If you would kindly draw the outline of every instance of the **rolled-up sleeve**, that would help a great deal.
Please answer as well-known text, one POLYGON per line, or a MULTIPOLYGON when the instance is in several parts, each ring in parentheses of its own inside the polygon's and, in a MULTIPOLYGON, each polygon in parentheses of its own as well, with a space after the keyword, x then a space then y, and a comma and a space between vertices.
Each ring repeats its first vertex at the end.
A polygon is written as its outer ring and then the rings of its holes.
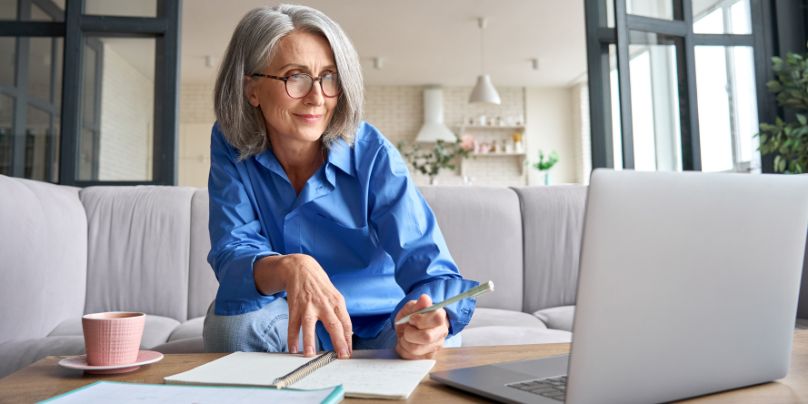
POLYGON ((256 261, 262 257, 279 254, 272 249, 269 241, 264 234, 250 196, 252 191, 244 182, 240 172, 237 151, 227 143, 217 124, 213 127, 211 139, 211 165, 208 184, 209 202, 209 230, 211 242, 211 249, 208 259, 220 284, 216 298, 215 312, 219 315, 239 314, 256 310, 274 299, 274 296, 263 296, 256 287, 253 274, 253 268, 256 261))
MULTIPOLYGON (((369 183, 369 206, 371 223, 384 249, 392 258, 396 267, 395 278, 406 296, 399 302, 391 316, 390 322, 408 300, 417 300, 421 294, 428 294, 434 302, 442 301, 480 284, 475 281, 463 279, 451 255, 432 211, 410 178, 406 165, 399 153, 392 145, 385 141, 380 148, 374 160, 369 183)), ((464 299, 445 308, 449 321, 449 336, 457 335, 469 322, 476 306, 476 299, 464 299)))

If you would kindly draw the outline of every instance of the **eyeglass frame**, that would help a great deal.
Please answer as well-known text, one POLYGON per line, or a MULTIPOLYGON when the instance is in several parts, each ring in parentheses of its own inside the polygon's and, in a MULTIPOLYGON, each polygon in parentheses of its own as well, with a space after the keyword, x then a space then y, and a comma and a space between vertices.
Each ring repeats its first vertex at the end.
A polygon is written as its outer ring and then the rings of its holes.
POLYGON ((328 95, 325 93, 322 81, 325 76, 329 74, 337 77, 337 84, 339 79, 338 73, 333 72, 329 72, 319 77, 313 76, 307 73, 298 73, 288 76, 277 76, 260 73, 253 73, 248 76, 253 77, 257 77, 268 78, 285 82, 284 83, 284 89, 288 96, 293 99, 302 99, 309 95, 314 87, 315 82, 319 83, 323 96, 327 98, 337 98, 341 93, 341 87, 337 85, 337 93, 334 95, 328 95), (294 97, 289 93, 288 86, 288 80, 292 77, 297 75, 303 75, 308 77, 312 80, 310 89, 303 95, 299 97, 294 97))

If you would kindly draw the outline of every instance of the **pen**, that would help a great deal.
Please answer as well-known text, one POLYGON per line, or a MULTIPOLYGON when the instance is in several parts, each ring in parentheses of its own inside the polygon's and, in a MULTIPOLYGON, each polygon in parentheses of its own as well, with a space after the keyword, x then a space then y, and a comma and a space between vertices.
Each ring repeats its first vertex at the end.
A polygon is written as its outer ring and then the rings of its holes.
POLYGON ((405 324, 409 321, 412 315, 425 313, 437 310, 458 301, 462 299, 474 297, 487 292, 494 291, 494 286, 493 281, 489 281, 462 293, 438 303, 436 303, 428 307, 407 315, 395 322, 395 325, 405 324))

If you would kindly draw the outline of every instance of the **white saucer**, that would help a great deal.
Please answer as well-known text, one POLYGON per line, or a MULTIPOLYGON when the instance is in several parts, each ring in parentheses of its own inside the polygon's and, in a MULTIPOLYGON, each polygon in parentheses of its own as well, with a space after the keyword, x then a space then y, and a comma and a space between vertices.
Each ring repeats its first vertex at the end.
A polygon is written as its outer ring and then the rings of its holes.
POLYGON ((160 361, 164 356, 161 352, 145 350, 141 350, 138 354, 136 361, 133 363, 119 365, 93 366, 88 365, 86 361, 86 355, 75 356, 63 359, 58 362, 59 365, 66 368, 83 370, 87 373, 96 374, 114 374, 130 372, 138 369, 142 366, 160 361))

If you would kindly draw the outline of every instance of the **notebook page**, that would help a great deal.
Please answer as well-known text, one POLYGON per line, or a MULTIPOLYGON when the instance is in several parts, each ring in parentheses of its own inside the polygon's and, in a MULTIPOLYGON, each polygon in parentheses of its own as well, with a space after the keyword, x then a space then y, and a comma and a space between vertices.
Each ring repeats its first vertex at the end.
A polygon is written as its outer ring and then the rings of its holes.
POLYGON ((298 390, 281 390, 262 388, 228 387, 208 387, 127 383, 102 381, 68 392, 44 401, 50 404, 76 404, 99 403, 134 404, 152 403, 157 404, 213 404, 218 403, 241 404, 260 404, 276 402, 293 402, 297 404, 320 403, 336 403, 341 401, 343 397, 343 392, 340 388, 321 390, 302 391, 298 390))
POLYGON ((405 399, 410 395, 435 364, 434 360, 371 359, 370 359, 350 359, 346 360, 336 360, 323 367, 296 383, 291 387, 303 389, 317 389, 336 386, 342 383, 346 396, 357 397, 368 397, 405 399))
POLYGON ((166 383, 187 384, 232 385, 257 386, 271 386, 275 379, 285 375, 313 359, 297 355, 265 353, 261 352, 236 352, 223 357, 185 372, 163 378, 166 383))

